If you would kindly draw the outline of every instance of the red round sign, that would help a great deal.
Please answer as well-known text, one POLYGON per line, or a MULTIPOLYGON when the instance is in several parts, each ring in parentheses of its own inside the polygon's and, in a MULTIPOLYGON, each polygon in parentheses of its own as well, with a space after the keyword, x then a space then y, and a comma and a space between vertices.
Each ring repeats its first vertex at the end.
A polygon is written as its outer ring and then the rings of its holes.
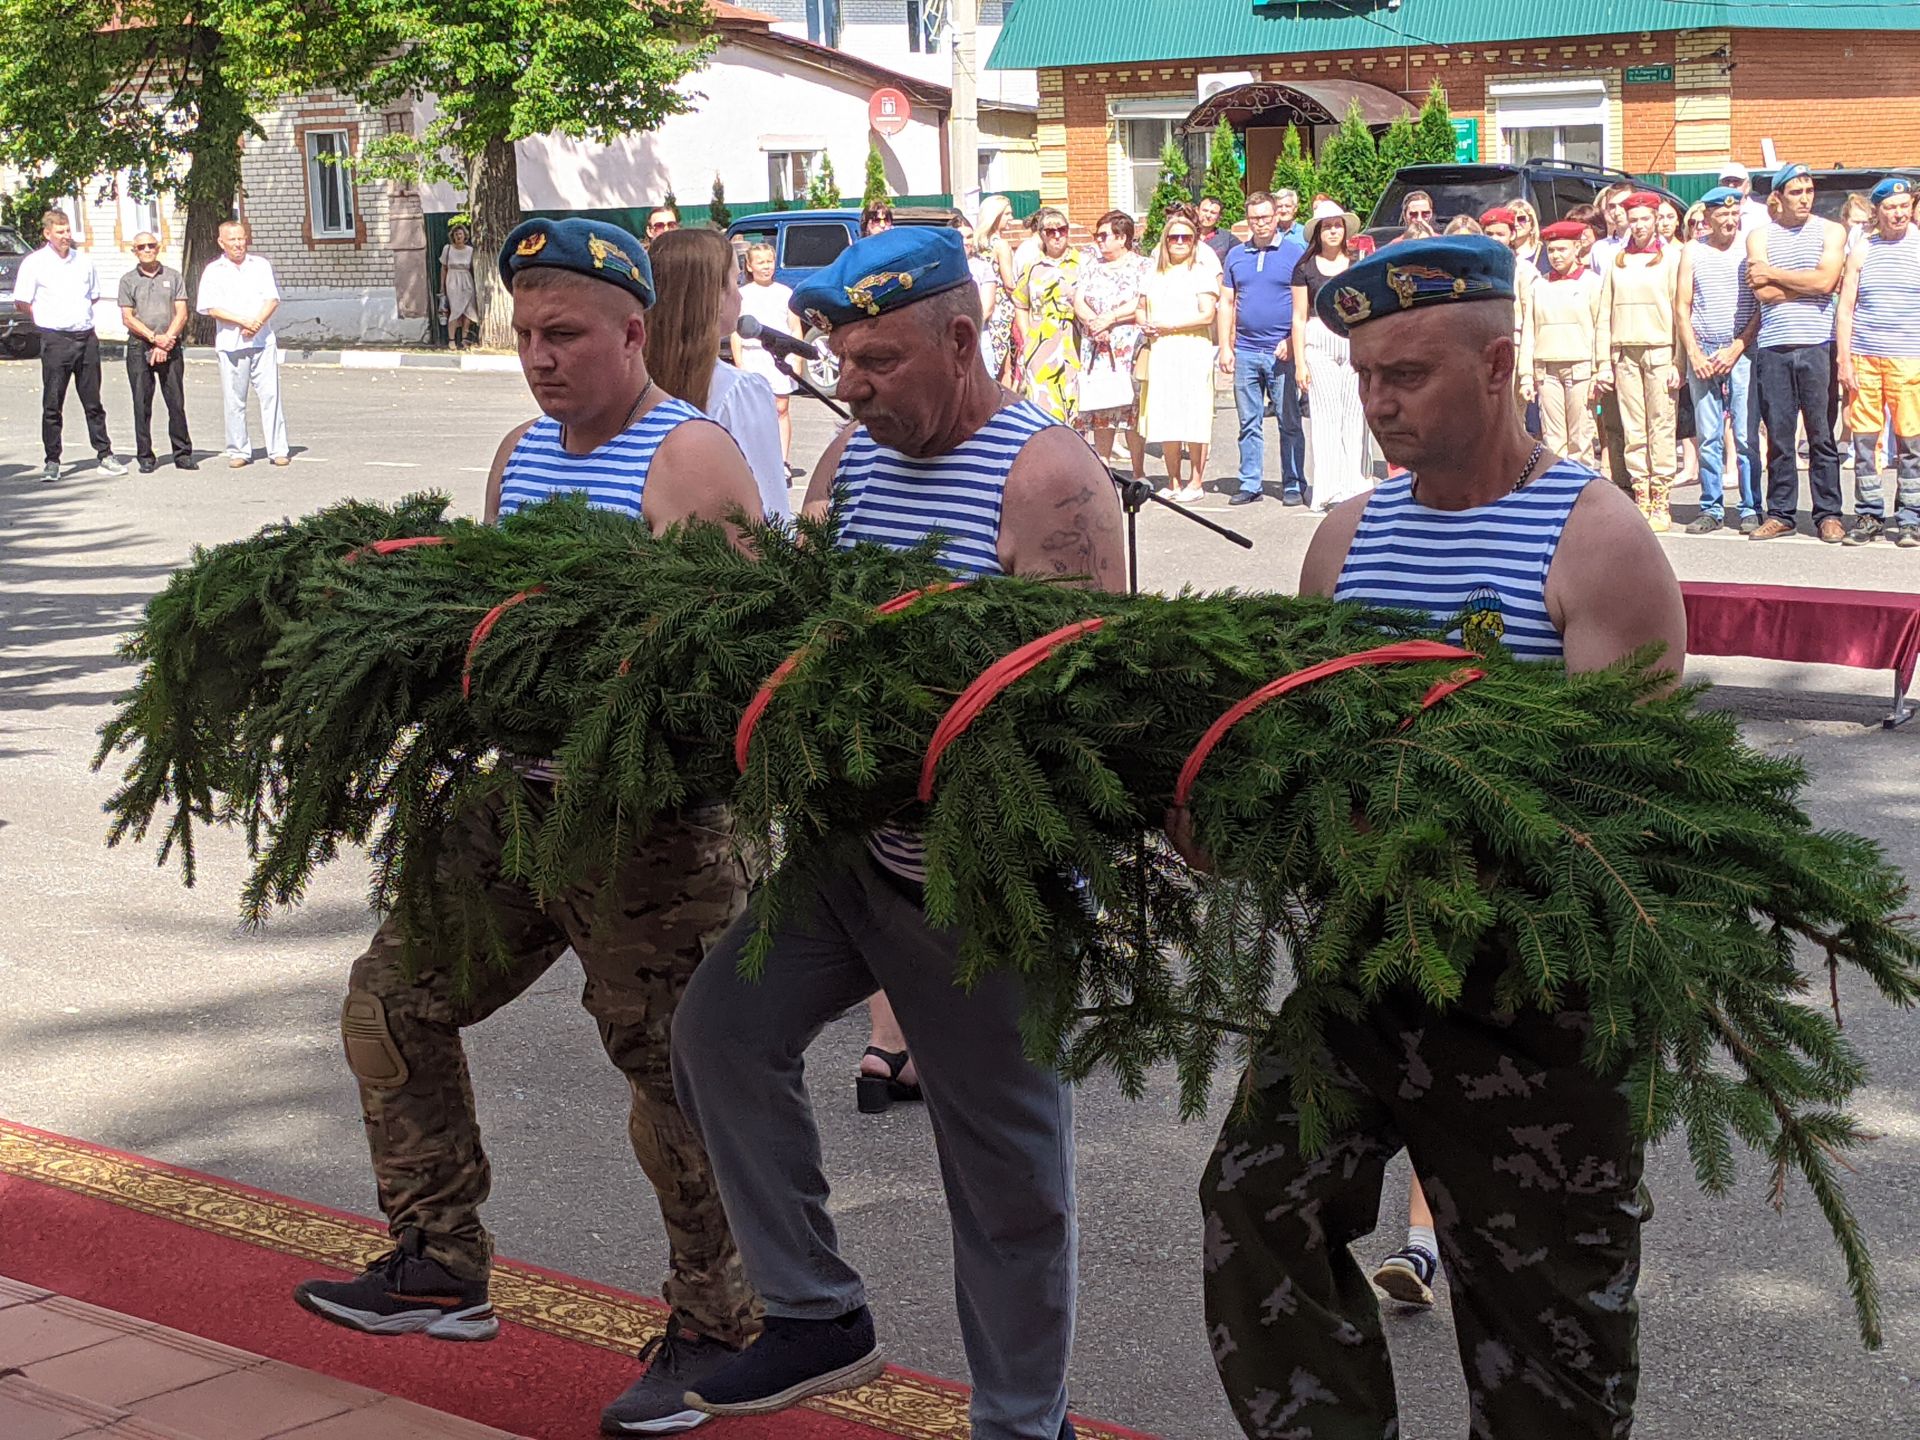
POLYGON ((881 135, 892 136, 898 134, 905 129, 911 117, 911 108, 907 96, 896 88, 877 89, 870 98, 869 111, 871 127, 881 135))

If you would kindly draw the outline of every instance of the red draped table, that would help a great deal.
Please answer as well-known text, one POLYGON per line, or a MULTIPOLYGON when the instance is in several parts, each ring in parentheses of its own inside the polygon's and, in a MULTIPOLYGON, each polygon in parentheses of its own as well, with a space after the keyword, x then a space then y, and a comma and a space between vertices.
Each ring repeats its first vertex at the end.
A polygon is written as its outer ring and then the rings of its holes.
POLYGON ((1683 581, 1690 654, 1750 657, 1893 671, 1895 708, 1883 723, 1888 729, 1906 722, 1915 714, 1905 698, 1920 655, 1920 595, 1828 588, 1683 581))

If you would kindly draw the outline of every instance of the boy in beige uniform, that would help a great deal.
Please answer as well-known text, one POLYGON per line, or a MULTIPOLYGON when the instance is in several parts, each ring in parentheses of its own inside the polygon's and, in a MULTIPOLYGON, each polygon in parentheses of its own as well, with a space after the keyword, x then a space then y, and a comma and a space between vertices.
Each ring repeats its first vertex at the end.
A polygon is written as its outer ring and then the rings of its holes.
POLYGON ((1585 263, 1580 244, 1590 229, 1577 221, 1563 220, 1541 230, 1551 270, 1521 289, 1519 304, 1521 326, 1519 368, 1522 399, 1539 402, 1543 438, 1549 449, 1587 464, 1594 461, 1595 434, 1590 400, 1596 353, 1597 313, 1602 281, 1585 263))
POLYGON ((1640 190, 1627 198, 1628 234, 1626 244, 1603 265, 1594 357, 1597 387, 1617 392, 1625 440, 1625 460, 1636 501, 1656 532, 1670 529, 1669 495, 1677 467, 1675 393, 1680 386, 1677 340, 1679 246, 1661 244, 1655 233, 1659 195, 1640 190))

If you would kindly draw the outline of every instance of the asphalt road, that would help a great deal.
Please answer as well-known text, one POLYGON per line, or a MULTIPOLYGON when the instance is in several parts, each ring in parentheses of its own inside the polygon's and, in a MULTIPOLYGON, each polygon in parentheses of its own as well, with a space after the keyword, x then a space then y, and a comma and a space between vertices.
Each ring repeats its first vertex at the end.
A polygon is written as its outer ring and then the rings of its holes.
MULTIPOLYGON (((435 487, 476 508, 493 445, 533 409, 517 376, 290 368, 283 379, 295 464, 230 472, 210 446, 221 431, 212 375, 196 370, 188 386, 205 469, 112 479, 81 467, 53 486, 39 483, 37 366, 0 363, 0 975, 0 1115, 350 1210, 375 1213, 360 1127, 334 1024, 345 971, 370 929, 360 864, 326 871, 303 907, 250 934, 235 922, 241 855, 230 839, 206 844, 200 886, 189 892, 143 848, 103 849, 100 807, 112 779, 88 772, 95 731, 127 677, 113 645, 188 551, 349 495, 383 499, 435 487)), ((1804 1192, 1773 1214, 1757 1164, 1725 1200, 1702 1199, 1679 1148, 1658 1151, 1650 1168, 1660 1213, 1647 1233, 1641 1440, 1762 1440, 1920 1434, 1920 1055, 1914 1022, 1857 991, 1846 995, 1848 1029, 1875 1071, 1859 1110, 1882 1139, 1858 1158, 1847 1189, 1873 1243, 1886 1293, 1888 1346, 1871 1356, 1857 1344, 1837 1256, 1804 1192)), ((1137 1104, 1094 1082, 1079 1097, 1083 1285, 1073 1391, 1080 1409, 1176 1440, 1236 1440, 1201 1335, 1196 1185, 1214 1123, 1180 1124, 1169 1084, 1137 1104)), ((488 1215, 503 1253, 647 1293, 659 1284, 664 1239, 623 1132, 624 1091, 577 1006, 578 976, 564 961, 524 999, 473 1031, 468 1044, 496 1178, 488 1215)), ((913 1107, 874 1119, 855 1115, 850 1074, 865 1036, 858 1016, 832 1026, 817 1045, 814 1081, 842 1239, 871 1284, 891 1359, 942 1375, 965 1377, 951 1297, 948 1237, 926 1118, 913 1107)), ((1717 659, 1694 665, 1759 744, 1806 760, 1817 817, 1877 836, 1909 870, 1920 869, 1920 725, 1884 733, 1885 675, 1717 659)), ((1291 587, 1313 519, 1275 502, 1230 511, 1219 497, 1201 507, 1247 532, 1256 546, 1244 552, 1153 508, 1140 519, 1144 582, 1151 587, 1291 587)), ((1911 590, 1920 579, 1920 553, 1674 534, 1665 545, 1682 576, 1911 590)), ((1390 1321, 1409 1438, 1463 1434, 1464 1394, 1445 1312, 1390 1321)), ((818 407, 802 404, 796 458, 810 461, 831 433, 818 407)), ((115 439, 131 449, 125 384, 109 364, 105 383, 115 439)), ((1376 1251, 1396 1245, 1405 1171, 1397 1167, 1376 1251)), ((1231 416, 1222 415, 1216 475, 1231 468, 1231 416)), ((69 405, 69 455, 87 453, 77 411, 69 405)))

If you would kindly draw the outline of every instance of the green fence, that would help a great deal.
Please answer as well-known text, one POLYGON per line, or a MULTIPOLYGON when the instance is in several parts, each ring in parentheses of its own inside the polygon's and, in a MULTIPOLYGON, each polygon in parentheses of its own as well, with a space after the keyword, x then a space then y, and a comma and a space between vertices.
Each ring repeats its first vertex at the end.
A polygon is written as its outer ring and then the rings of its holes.
POLYGON ((1700 199, 1710 189, 1718 184, 1718 175, 1712 172, 1677 172, 1659 173, 1642 173, 1635 178, 1658 186, 1672 193, 1689 206, 1700 199))
MULTIPOLYGON (((431 344, 444 345, 446 333, 437 316, 441 291, 439 256, 449 237, 452 213, 429 213, 424 216, 430 297, 429 320, 431 344)), ((524 212, 524 218, 565 218, 573 216, 603 220, 641 237, 653 206, 569 210, 536 210, 524 212)), ((1023 220, 1040 207, 1039 191, 1003 191, 1012 203, 1014 216, 1023 220)), ((915 196, 903 195, 892 198, 896 207, 947 206, 953 202, 949 194, 915 196)), ((692 227, 710 224, 710 205, 676 205, 683 225, 692 227)), ((793 203, 780 208, 767 201, 727 205, 734 219, 781 208, 790 209, 804 208, 793 203)), ((498 244, 476 239, 476 264, 492 263, 498 244)), ((859 208, 861 198, 853 195, 842 202, 849 208, 859 208)))

